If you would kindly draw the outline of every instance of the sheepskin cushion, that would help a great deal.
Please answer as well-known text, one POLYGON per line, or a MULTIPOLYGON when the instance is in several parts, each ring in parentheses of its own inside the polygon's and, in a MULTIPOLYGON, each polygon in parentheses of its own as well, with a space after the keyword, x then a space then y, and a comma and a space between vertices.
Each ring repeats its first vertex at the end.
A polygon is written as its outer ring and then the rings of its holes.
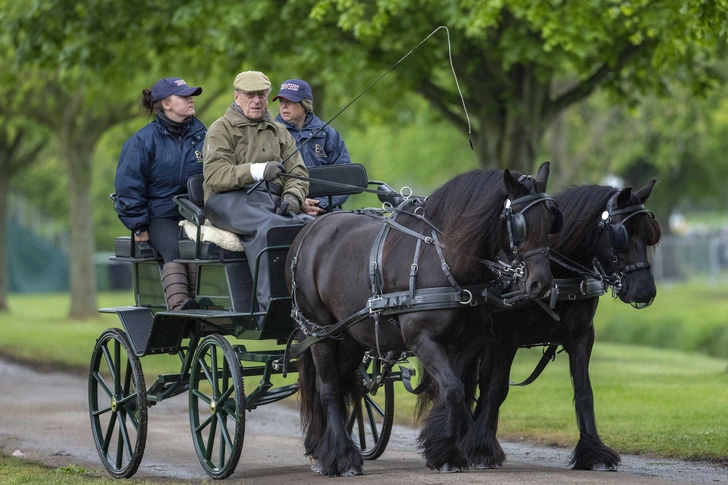
MULTIPOLYGON (((228 251, 243 252, 244 249, 237 234, 211 226, 208 220, 201 227, 201 240, 204 242, 210 242, 228 251)), ((183 218, 179 224, 184 230, 187 237, 196 242, 196 228, 195 224, 183 218)))

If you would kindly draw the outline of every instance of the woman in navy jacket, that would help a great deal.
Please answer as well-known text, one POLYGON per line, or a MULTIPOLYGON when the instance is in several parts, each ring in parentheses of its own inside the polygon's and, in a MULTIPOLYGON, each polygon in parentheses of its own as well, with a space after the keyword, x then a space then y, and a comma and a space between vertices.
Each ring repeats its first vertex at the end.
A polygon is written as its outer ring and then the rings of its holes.
POLYGON ((163 78, 150 89, 143 89, 142 105, 149 116, 155 114, 155 119, 132 136, 123 146, 116 172, 115 185, 117 199, 115 207, 120 219, 125 226, 134 232, 134 238, 136 242, 149 241, 163 259, 162 279, 168 310, 196 308, 194 292, 195 269, 173 261, 180 258, 178 246, 180 231, 178 224, 181 218, 172 197, 187 192, 187 181, 191 175, 202 174, 202 150, 206 133, 205 125, 195 118, 194 97, 202 93, 202 87, 191 87, 181 78, 163 78))
MULTIPOLYGON (((284 124, 296 142, 306 167, 351 163, 349 153, 341 136, 332 126, 326 124, 313 113, 313 96, 310 86, 306 81, 299 79, 291 79, 283 83, 277 96, 273 100, 280 99, 280 113, 276 118, 277 122, 284 124)), ((307 198, 301 210, 305 213, 316 216, 325 213, 328 206, 328 197, 313 198, 307 198)), ((332 197, 332 205, 339 208, 349 196, 341 195, 332 197)))

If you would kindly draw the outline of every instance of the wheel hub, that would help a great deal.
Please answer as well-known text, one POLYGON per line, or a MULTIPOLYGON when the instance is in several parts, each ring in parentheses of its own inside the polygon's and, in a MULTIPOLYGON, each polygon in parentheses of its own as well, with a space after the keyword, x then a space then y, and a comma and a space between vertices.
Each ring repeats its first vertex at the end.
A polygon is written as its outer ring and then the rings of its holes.
POLYGON ((217 406, 217 404, 213 399, 210 403, 210 412, 212 415, 216 414, 217 406))
POLYGON ((112 411, 116 412, 117 408, 117 402, 116 397, 112 397, 111 400, 111 407, 112 411))

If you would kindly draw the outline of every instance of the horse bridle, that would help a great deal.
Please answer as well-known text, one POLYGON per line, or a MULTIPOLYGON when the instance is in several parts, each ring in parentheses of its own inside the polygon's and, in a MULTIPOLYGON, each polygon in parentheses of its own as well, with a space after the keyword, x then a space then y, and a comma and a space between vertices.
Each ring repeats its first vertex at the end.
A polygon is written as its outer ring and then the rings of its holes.
MULTIPOLYGON (((524 213, 530 208, 541 202, 546 203, 554 215, 554 220, 550 229, 550 233, 554 233, 558 232, 563 224, 563 215, 553 199, 544 193, 535 193, 514 200, 506 199, 504 203, 504 207, 501 215, 501 219, 505 220, 509 239, 509 249, 512 254, 519 255, 519 242, 526 238, 527 232, 527 228, 524 213), (517 212, 513 212, 513 206, 522 203, 526 205, 517 212), (550 202, 555 205, 549 205, 550 202)), ((548 246, 542 246, 521 254, 521 258, 525 260, 530 257, 539 254, 543 254, 548 255, 549 250, 548 246)))
POLYGON ((615 201, 620 192, 616 192, 609 200, 607 204, 606 210, 602 213, 595 240, 596 242, 604 230, 608 232, 611 258, 618 270, 611 275, 607 275, 599 262, 595 258, 595 264, 604 277, 604 279, 618 291, 621 290, 621 283, 622 277, 628 273, 651 268, 649 261, 640 261, 636 263, 625 266, 619 261, 618 254, 626 250, 628 245, 628 235, 626 227, 624 223, 631 218, 639 214, 648 213, 652 215, 651 211, 645 208, 643 204, 637 204, 620 209, 612 210, 615 201), (627 214, 618 222, 612 222, 612 217, 627 214))

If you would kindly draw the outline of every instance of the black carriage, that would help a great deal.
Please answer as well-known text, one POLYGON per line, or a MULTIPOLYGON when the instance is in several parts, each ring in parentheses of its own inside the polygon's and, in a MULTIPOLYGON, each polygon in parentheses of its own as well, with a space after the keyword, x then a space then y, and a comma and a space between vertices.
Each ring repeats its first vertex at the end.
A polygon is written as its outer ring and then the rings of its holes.
MULTIPOLYGON (((272 380, 273 375, 296 372, 296 359, 284 355, 295 325, 291 315, 292 304, 284 279, 284 267, 289 246, 302 226, 272 227, 267 236, 267 247, 258 256, 225 249, 200 238, 205 216, 202 201, 202 176, 190 178, 187 195, 176 198, 180 213, 195 226, 196 238, 180 240, 181 263, 197 264, 196 300, 200 309, 171 312, 167 310, 161 283, 161 259, 148 243, 134 243, 131 236, 116 238, 114 261, 131 262, 134 306, 99 309, 119 316, 122 328, 108 328, 98 339, 92 353, 88 384, 89 409, 93 438, 103 465, 114 478, 129 478, 138 470, 145 448, 149 408, 160 402, 183 393, 188 393, 190 426, 197 455, 206 473, 217 480, 233 474, 242 452, 245 428, 245 411, 287 398, 297 392, 297 382, 277 386, 272 380), (255 312, 257 271, 251 274, 246 257, 256 257, 259 264, 265 251, 269 267, 271 299, 266 312, 255 312), (142 370, 141 357, 158 354, 178 355, 181 365, 178 373, 159 375, 150 383, 142 370), (249 350, 235 339, 269 342, 272 350, 249 350), (260 376, 258 387, 245 391, 244 377, 260 376)), ((373 351, 367 353, 359 369, 363 391, 361 400, 355 404, 347 427, 366 459, 376 459, 383 453, 391 433, 394 401, 393 383, 402 378, 400 370, 382 362, 373 351)), ((394 194, 383 182, 369 181, 364 166, 354 164, 343 166, 318 167, 310 170, 310 197, 362 193, 370 185, 377 185, 381 201, 391 201, 394 194)))

